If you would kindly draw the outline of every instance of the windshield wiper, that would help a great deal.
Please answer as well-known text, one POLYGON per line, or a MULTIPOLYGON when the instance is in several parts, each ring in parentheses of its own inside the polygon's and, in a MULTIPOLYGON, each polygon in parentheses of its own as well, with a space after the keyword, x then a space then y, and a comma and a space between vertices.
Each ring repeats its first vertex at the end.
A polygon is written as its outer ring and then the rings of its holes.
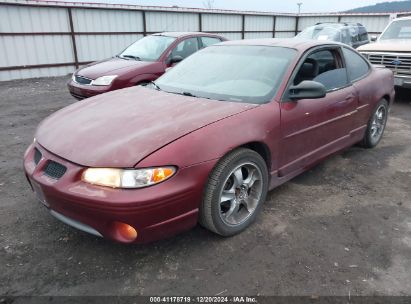
POLYGON ((181 95, 190 97, 206 99, 214 100, 218 100, 220 99, 215 99, 210 97, 200 96, 195 95, 190 92, 185 91, 181 92, 170 91, 166 91, 162 90, 162 91, 173 94, 181 95))
POLYGON ((137 56, 131 55, 122 55, 122 58, 129 58, 139 61, 141 61, 141 58, 137 56))
POLYGON ((160 91, 161 91, 161 88, 153 81, 151 81, 150 84, 152 84, 155 88, 156 89, 160 91))
POLYGON ((198 97, 189 92, 182 92, 181 94, 185 96, 196 97, 198 97))
POLYGON ((174 93, 177 94, 187 96, 197 98, 209 99, 213 99, 213 98, 201 96, 198 96, 191 93, 191 92, 184 91, 180 93, 176 92, 174 93))

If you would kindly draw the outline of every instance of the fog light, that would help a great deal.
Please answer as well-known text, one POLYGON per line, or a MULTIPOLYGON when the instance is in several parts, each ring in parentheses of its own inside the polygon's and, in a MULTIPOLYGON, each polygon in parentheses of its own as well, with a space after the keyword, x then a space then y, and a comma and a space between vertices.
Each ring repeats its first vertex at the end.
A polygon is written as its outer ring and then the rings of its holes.
POLYGON ((114 224, 114 228, 119 237, 129 242, 134 241, 137 237, 138 234, 136 229, 133 227, 127 224, 119 222, 115 222, 114 224))

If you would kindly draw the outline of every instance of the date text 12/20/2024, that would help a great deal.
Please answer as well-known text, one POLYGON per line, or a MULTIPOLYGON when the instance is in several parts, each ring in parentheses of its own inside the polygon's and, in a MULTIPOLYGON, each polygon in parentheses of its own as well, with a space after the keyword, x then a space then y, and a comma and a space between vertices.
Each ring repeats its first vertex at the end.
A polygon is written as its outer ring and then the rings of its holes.
POLYGON ((162 297, 150 297, 150 303, 257 303, 257 299, 255 297, 241 296, 234 296, 230 297, 226 296, 198 296, 192 297, 188 296, 174 297, 166 296, 168 297, 162 297))

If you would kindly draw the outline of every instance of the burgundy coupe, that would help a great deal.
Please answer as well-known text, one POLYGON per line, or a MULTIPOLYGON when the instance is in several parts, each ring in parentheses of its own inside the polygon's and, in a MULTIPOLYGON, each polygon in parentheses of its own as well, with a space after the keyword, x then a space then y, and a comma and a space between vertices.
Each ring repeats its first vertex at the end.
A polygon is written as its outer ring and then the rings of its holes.
POLYGON ((30 184, 40 200, 56 218, 81 230, 123 243, 140 243, 156 240, 188 229, 199 223, 208 229, 223 236, 230 236, 241 232, 253 222, 261 209, 268 191, 301 173, 331 154, 358 143, 367 148, 375 147, 382 138, 390 106, 394 99, 393 74, 389 69, 372 67, 368 61, 348 46, 329 42, 267 39, 225 42, 202 50, 191 56, 147 87, 135 87, 112 92, 85 100, 58 111, 42 122, 38 128, 34 141, 24 155, 24 168, 30 184))
POLYGON ((169 68, 180 62, 192 54, 203 48, 227 40, 219 35, 199 32, 164 32, 150 35, 136 41, 116 56, 100 61, 92 63, 78 70, 73 74, 71 79, 68 84, 68 88, 72 96, 79 100, 107 92, 132 86, 139 85, 144 85, 156 79, 163 74, 169 68))

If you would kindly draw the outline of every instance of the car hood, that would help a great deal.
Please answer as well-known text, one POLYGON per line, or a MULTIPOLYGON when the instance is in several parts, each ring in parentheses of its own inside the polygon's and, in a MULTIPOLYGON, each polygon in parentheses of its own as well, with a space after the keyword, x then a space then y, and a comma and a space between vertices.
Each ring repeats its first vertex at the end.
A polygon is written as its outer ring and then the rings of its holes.
POLYGON ((39 126, 35 135, 39 144, 49 151, 67 160, 83 166, 94 167, 119 167, 124 168, 133 167, 141 160, 153 152, 187 134, 214 122, 258 106, 252 104, 218 101, 173 94, 142 87, 134 87, 104 94, 79 102, 58 111, 43 121, 39 126))
POLYGON ((122 73, 126 72, 130 70, 135 70, 140 68, 144 68, 155 64, 155 62, 151 62, 132 60, 123 59, 115 57, 90 64, 81 69, 76 72, 76 74, 92 79, 95 79, 102 76, 114 75, 118 75, 118 73, 122 73))
POLYGON ((391 40, 382 40, 375 43, 371 43, 360 47, 356 50, 360 51, 364 51, 397 52, 410 52, 411 54, 411 39, 393 39, 391 40))

